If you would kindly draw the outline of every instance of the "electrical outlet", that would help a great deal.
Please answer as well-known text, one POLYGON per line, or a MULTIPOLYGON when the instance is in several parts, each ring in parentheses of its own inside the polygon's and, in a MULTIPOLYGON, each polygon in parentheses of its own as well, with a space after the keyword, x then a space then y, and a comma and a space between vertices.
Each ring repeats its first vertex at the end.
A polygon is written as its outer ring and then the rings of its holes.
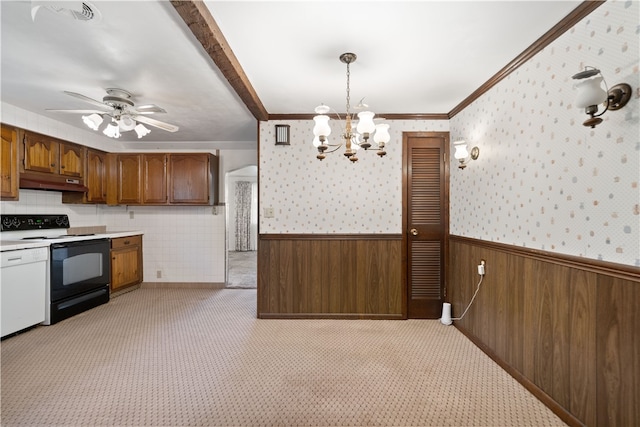
POLYGON ((158 278, 162 278, 162 272, 161 270, 157 270, 156 277, 158 278))
POLYGON ((485 264, 486 264, 485 260, 481 260, 479 265, 477 266, 478 272, 479 275, 484 276, 485 274, 485 264))
POLYGON ((134 219, 134 211, 129 211, 129 217, 130 219, 134 219))

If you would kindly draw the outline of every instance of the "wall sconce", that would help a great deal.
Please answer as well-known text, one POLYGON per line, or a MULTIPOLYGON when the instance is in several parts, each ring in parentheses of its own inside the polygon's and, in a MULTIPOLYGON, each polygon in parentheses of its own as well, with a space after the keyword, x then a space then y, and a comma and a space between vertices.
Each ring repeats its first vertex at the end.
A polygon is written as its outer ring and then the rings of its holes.
POLYGON ((608 110, 614 111, 620 109, 626 105, 631 97, 631 86, 625 83, 621 83, 614 86, 610 89, 606 89, 607 85, 599 69, 588 66, 582 71, 571 77, 579 81, 574 85, 578 92, 575 103, 577 107, 585 109, 586 114, 590 115, 590 118, 585 121, 582 125, 594 128, 603 121, 600 117, 608 110), (605 109, 598 115, 598 104, 605 104, 605 109), (604 80, 605 89, 602 88, 601 84, 604 80))
POLYGON ((479 148, 476 146, 472 148, 470 153, 468 150, 466 141, 462 140, 454 142, 454 146, 455 150, 454 154, 454 158, 458 160, 459 164, 458 167, 463 170, 471 160, 477 160, 479 156, 479 148))
POLYGON ((275 125, 275 145, 290 145, 290 139, 289 141, 290 133, 290 125, 275 125))

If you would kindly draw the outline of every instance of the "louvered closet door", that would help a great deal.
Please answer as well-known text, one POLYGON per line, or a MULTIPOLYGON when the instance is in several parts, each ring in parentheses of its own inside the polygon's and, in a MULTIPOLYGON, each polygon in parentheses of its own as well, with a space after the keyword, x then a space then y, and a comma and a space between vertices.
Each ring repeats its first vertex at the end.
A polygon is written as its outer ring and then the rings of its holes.
POLYGON ((445 152, 448 142, 447 133, 418 133, 424 136, 405 136, 405 165, 407 173, 405 182, 406 208, 405 214, 407 253, 407 313, 409 318, 439 318, 444 297, 445 248, 448 225, 447 213, 448 209, 445 152))

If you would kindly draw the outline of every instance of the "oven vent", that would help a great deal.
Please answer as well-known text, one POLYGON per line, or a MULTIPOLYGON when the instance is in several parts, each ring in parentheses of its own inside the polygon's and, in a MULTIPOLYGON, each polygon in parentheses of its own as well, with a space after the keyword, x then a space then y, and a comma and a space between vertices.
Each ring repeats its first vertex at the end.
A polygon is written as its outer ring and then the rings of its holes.
POLYGON ((32 14, 32 18, 35 22, 36 13, 40 10, 41 6, 63 16, 76 20, 86 22, 90 21, 95 22, 99 21, 101 16, 99 12, 95 6, 87 2, 75 1, 38 1, 34 0, 31 2, 32 14))

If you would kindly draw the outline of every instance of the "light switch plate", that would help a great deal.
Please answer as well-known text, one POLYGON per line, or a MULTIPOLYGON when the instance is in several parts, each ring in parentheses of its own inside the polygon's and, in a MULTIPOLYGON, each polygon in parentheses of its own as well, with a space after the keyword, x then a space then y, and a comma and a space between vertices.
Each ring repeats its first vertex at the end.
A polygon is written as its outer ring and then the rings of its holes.
POLYGON ((273 218, 274 216, 274 209, 271 207, 268 207, 264 208, 264 217, 267 218, 273 218))

